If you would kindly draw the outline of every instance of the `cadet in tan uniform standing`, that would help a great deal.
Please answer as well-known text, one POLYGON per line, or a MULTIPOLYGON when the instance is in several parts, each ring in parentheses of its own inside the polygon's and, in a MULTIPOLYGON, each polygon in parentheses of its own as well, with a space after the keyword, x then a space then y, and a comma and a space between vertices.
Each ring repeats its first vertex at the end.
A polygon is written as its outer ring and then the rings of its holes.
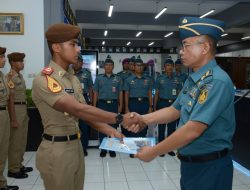
POLYGON ((55 24, 49 28, 46 34, 48 45, 52 55, 52 59, 48 67, 43 70, 33 81, 33 86, 32 97, 41 115, 42 121, 44 128, 43 140, 38 149, 36 159, 36 165, 41 175, 46 190, 82 190, 84 179, 84 160, 82 146, 80 140, 80 134, 78 124, 78 118, 85 120, 93 127, 101 132, 113 137, 123 138, 122 134, 105 123, 116 124, 123 124, 127 125, 130 121, 129 115, 122 116, 116 113, 107 112, 86 104, 82 95, 81 84, 69 66, 71 64, 76 64, 80 50, 77 44, 77 38, 80 32, 80 28, 69 24, 55 24))
POLYGON ((25 178, 29 176, 25 173, 33 170, 33 167, 24 167, 22 164, 27 142, 28 124, 28 120, 26 100, 26 85, 23 76, 20 71, 24 69, 24 63, 25 53, 14 52, 7 55, 11 68, 9 73, 7 75, 7 80, 10 92, 9 110, 10 118, 10 136, 8 156, 8 177, 19 178, 25 178))
MULTIPOLYGON (((0 190, 16 190, 20 189, 16 186, 7 186, 7 181, 3 174, 8 154, 8 149, 10 130, 10 123, 9 116, 7 108, 7 106, 9 98, 9 92, 8 88, 7 81, 3 73, 0 70, 0 119, 1 123, 0 128, 0 190)), ((0 47, 0 68, 3 68, 5 64, 6 59, 5 56, 6 48, 0 47)))

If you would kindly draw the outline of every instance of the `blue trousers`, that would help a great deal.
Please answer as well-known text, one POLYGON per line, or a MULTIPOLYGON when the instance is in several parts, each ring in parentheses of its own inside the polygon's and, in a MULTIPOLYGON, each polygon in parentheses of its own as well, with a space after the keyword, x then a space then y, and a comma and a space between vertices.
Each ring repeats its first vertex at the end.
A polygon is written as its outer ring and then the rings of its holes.
MULTIPOLYGON (((135 112, 141 114, 147 114, 149 109, 149 102, 147 98, 142 99, 144 100, 139 101, 138 99, 134 98, 129 98, 129 106, 128 104, 130 112, 135 112)), ((128 137, 144 137, 146 136, 148 127, 145 128, 141 131, 138 133, 136 133, 128 132, 128 137)))
MULTIPOLYGON (((101 100, 103 101, 98 101, 97 107, 106 111, 117 113, 118 113, 118 104, 117 100, 112 100, 112 103, 106 103, 108 102, 101 100)), ((102 142, 103 138, 107 136, 106 134, 100 133, 99 134, 99 139, 100 143, 102 142)), ((117 129, 118 126, 115 124, 111 125, 113 128, 117 129)))
MULTIPOLYGON (((165 134, 166 124, 159 124, 158 127, 158 142, 160 142, 164 140, 165 138, 165 134)), ((167 136, 170 136, 176 129, 177 123, 175 120, 174 122, 168 123, 167 126, 167 136)), ((157 104, 157 110, 167 107, 171 106, 172 102, 171 103, 167 101, 163 100, 159 100, 157 104)))
MULTIPOLYGON (((81 141, 83 149, 87 149, 88 145, 89 138, 90 134, 90 129, 89 125, 85 122, 83 120, 79 119, 79 126, 81 133, 81 141)), ((88 94, 84 93, 86 94, 83 94, 84 97, 87 104, 90 104, 88 94)))
POLYGON ((88 145, 88 143, 90 132, 90 128, 88 124, 83 121, 84 120, 79 119, 79 126, 81 133, 81 141, 83 149, 87 149, 88 145))
POLYGON ((222 158, 215 160, 202 163, 197 163, 185 162, 181 161, 181 181, 180 179, 181 190, 232 190, 233 170, 232 157, 229 155, 222 158))

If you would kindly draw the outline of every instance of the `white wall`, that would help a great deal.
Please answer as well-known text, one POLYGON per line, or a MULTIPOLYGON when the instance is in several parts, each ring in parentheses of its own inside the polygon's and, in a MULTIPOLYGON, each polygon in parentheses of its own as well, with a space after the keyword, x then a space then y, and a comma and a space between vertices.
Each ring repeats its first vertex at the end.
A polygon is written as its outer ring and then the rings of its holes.
MULTIPOLYGON (((25 61, 25 67, 23 72, 22 72, 26 81, 27 88, 31 88, 32 82, 34 75, 41 71, 44 66, 44 4, 43 0, 1 0, 0 13, 24 13, 24 35, 0 35, 0 46, 8 48, 7 49, 6 55, 12 52, 22 52, 26 54, 25 61)), ((10 68, 7 60, 5 68, 3 70, 4 73, 8 72, 10 68)))

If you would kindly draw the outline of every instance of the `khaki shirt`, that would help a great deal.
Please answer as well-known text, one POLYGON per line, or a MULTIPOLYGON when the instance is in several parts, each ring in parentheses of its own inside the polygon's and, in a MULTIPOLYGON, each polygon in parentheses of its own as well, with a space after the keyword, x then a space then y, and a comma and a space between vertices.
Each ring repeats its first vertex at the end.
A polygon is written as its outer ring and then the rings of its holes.
POLYGON ((74 97, 78 101, 82 103, 84 102, 84 98, 83 98, 81 85, 79 81, 71 68, 67 71, 66 71, 54 62, 50 61, 49 67, 51 67, 54 71, 48 76, 53 79, 61 86, 62 90, 58 92, 53 92, 53 89, 49 88, 49 82, 46 75, 41 72, 41 73, 37 75, 33 82, 32 94, 32 98, 38 109, 39 110, 44 128, 44 133, 51 135, 59 136, 70 135, 75 134, 79 132, 78 122, 78 118, 76 118, 66 113, 61 112, 54 109, 53 106, 59 99, 68 94, 74 97))
POLYGON ((15 95, 14 96, 14 102, 26 102, 26 86, 25 81, 22 74, 20 73, 18 74, 15 70, 11 69, 9 73, 7 75, 7 79, 9 84, 11 83, 13 85, 9 85, 10 90, 12 91, 13 90, 15 95))
POLYGON ((5 78, 4 74, 0 71, 0 106, 7 106, 9 97, 9 91, 6 78, 5 78))

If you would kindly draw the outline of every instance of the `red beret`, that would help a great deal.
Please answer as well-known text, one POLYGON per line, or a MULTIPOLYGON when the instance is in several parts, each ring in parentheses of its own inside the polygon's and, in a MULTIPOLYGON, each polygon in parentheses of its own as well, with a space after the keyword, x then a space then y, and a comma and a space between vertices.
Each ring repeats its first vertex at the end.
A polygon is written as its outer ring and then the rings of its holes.
POLYGON ((6 50, 6 48, 2 47, 0 47, 0 55, 5 54, 6 50))
POLYGON ((46 37, 48 42, 55 43, 62 43, 73 39, 77 39, 80 32, 80 28, 77 26, 75 26, 70 24, 58 23, 60 24, 55 24, 49 27, 49 28, 45 34, 46 37))
POLYGON ((12 53, 7 55, 7 56, 9 60, 9 62, 13 61, 14 62, 20 62, 18 61, 22 62, 25 56, 25 54, 24 53, 14 52, 12 53))

